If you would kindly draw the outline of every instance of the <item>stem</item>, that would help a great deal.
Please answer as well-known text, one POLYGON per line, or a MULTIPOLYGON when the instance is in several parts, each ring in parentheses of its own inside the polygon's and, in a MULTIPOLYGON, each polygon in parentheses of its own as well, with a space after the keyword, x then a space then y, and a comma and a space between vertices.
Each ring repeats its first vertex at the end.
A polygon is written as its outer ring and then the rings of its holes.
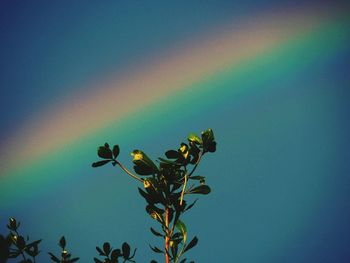
POLYGON ((192 170, 188 175, 187 173, 187 169, 186 171, 184 180, 184 184, 181 195, 180 201, 180 205, 182 205, 185 192, 188 178, 193 174, 197 167, 203 155, 203 152, 200 152, 198 159, 195 165, 192 170))
POLYGON ((200 152, 198 159, 195 165, 189 175, 188 174, 189 177, 193 174, 197 167, 199 163, 200 162, 203 155, 203 152, 200 152))
POLYGON ((133 174, 124 166, 119 162, 117 161, 115 162, 131 177, 141 182, 142 184, 143 182, 143 180, 137 176, 133 174))
POLYGON ((187 176, 188 178, 187 172, 185 175, 184 184, 181 195, 180 202, 180 206, 182 206, 184 194, 186 188, 187 182, 187 176))
POLYGON ((169 229, 169 207, 166 207, 165 214, 165 223, 166 229, 165 246, 165 262, 168 263, 170 262, 169 257, 169 246, 170 242, 169 229))

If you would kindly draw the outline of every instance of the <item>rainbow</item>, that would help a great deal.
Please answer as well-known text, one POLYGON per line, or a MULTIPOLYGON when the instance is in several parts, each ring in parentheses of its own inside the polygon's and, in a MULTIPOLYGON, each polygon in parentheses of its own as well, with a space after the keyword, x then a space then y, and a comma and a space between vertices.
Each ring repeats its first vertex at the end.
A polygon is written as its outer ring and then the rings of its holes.
MULTIPOLYGON (((1 151, 0 202, 8 201, 5 205, 10 205, 11 197, 29 185, 37 190, 44 184, 48 184, 54 180, 64 180, 63 173, 70 171, 74 159, 89 156, 81 153, 108 139, 114 140, 119 137, 135 140, 136 135, 131 132, 145 126, 148 132, 156 132, 156 121, 163 118, 162 113, 171 113, 179 107, 188 107, 192 110, 189 114, 198 114, 199 106, 208 105, 213 108, 218 105, 217 101, 221 101, 240 91, 239 82, 241 76, 255 72, 259 74, 260 67, 267 61, 272 63, 277 60, 281 62, 281 57, 294 58, 303 56, 311 61, 324 52, 330 52, 344 45, 343 39, 349 19, 342 15, 320 11, 291 11, 284 15, 266 14, 247 21, 243 20, 238 23, 228 23, 204 35, 200 35, 161 52, 157 56, 146 59, 139 65, 97 83, 92 83, 87 92, 72 94, 64 100, 45 109, 45 112, 23 124, 21 128, 4 144, 1 151), (318 47, 309 54, 310 46, 318 47), (147 122, 143 121, 146 116, 153 116, 147 122), (52 172, 60 166, 61 173, 52 172), (195 100, 196 107, 188 105, 195 100), (70 164, 61 168, 62 163, 70 164), (45 177, 50 172, 50 179, 45 177)), ((287 62, 302 65, 301 61, 291 60, 287 62)), ((180 117, 175 116, 174 121, 180 122, 180 117)))

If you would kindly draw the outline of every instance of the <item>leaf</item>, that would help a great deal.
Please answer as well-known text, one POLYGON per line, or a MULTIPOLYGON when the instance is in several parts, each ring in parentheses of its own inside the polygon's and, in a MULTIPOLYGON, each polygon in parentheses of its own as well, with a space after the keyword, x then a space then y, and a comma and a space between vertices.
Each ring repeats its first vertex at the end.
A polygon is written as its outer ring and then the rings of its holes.
POLYGON ((56 256, 49 252, 48 253, 53 261, 59 263, 61 262, 56 256))
POLYGON ((181 220, 177 220, 176 224, 176 228, 180 231, 183 237, 183 242, 185 245, 187 238, 187 230, 185 225, 181 220))
POLYGON ((167 164, 177 166, 181 166, 181 164, 177 162, 171 161, 163 158, 159 158, 160 161, 167 164))
POLYGON ((59 245, 64 251, 64 249, 66 245, 66 241, 64 236, 63 235, 59 241, 59 245))
POLYGON ((102 263, 104 262, 96 258, 94 258, 95 263, 102 263))
POLYGON ((151 231, 155 236, 164 237, 164 235, 155 230, 151 227, 150 229, 151 231))
POLYGON ((130 254, 130 247, 128 243, 126 242, 125 241, 122 245, 122 253, 124 258, 129 258, 130 254))
POLYGON ((96 168, 97 167, 102 166, 112 161, 110 160, 101 160, 103 161, 94 162, 92 165, 92 167, 96 168))
POLYGON ((189 250, 195 246, 196 246, 198 242, 198 238, 195 236, 186 247, 184 250, 184 252, 188 251, 189 250))
POLYGON ((38 240, 32 242, 28 244, 27 243, 27 247, 30 247, 28 248, 33 247, 39 244, 42 240, 42 239, 38 240))
POLYGON ((138 188, 140 195, 146 199, 146 202, 148 200, 149 196, 147 193, 140 188, 138 188))
POLYGON ((103 245, 103 250, 106 255, 107 257, 111 251, 111 248, 109 242, 105 242, 103 245))
POLYGON ((70 262, 72 263, 77 261, 81 258, 78 257, 76 258, 70 259, 70 262))
POLYGON ((157 261, 153 260, 152 259, 150 263, 159 263, 157 261))
POLYGON ((190 133, 188 136, 188 140, 189 142, 193 142, 200 145, 202 144, 202 140, 195 134, 194 133, 190 133))
POLYGON ((18 226, 17 225, 16 219, 14 218, 10 218, 9 220, 9 224, 7 226, 10 230, 14 230, 14 231, 16 230, 18 226))
POLYGON ((162 254, 165 252, 163 251, 157 247, 156 246, 152 247, 151 245, 148 246, 156 253, 162 253, 162 254))
POLYGON ((198 200, 197 198, 195 201, 186 207, 185 211, 186 211, 192 208, 198 200))
POLYGON ((134 258, 134 257, 136 253, 137 248, 135 248, 133 254, 131 256, 130 255, 128 259, 130 259, 134 258))
POLYGON ((215 152, 216 150, 216 142, 212 142, 208 144, 207 148, 208 152, 215 152))
POLYGON ((119 249, 114 249, 111 254, 111 257, 112 261, 118 262, 117 261, 118 257, 122 256, 121 250, 119 249))
POLYGON ((158 172, 158 168, 157 167, 149 157, 143 152, 139 150, 134 150, 131 154, 133 157, 133 163, 137 165, 135 166, 139 166, 142 165, 149 168, 154 172, 158 172))
POLYGON ((16 244, 17 246, 20 250, 24 249, 25 245, 26 245, 25 240, 23 236, 19 236, 18 235, 17 240, 16 244))
POLYGON ((97 246, 96 245, 96 249, 99 253, 99 255, 103 256, 107 256, 106 255, 102 250, 102 249, 97 246))
POLYGON ((205 195, 210 193, 211 191, 210 187, 206 185, 201 185, 199 186, 194 188, 190 190, 189 194, 205 194, 205 195))
POLYGON ((189 179, 194 180, 202 180, 206 178, 203 176, 192 176, 190 177, 189 178, 189 179))
POLYGON ((140 175, 145 176, 154 174, 154 170, 152 168, 145 165, 141 163, 137 164, 139 165, 134 165, 134 167, 133 167, 136 173, 140 175))
POLYGON ((179 155, 178 152, 179 151, 171 150, 167 150, 169 151, 165 152, 166 157, 169 159, 177 159, 179 155))
POLYGON ((104 159, 111 159, 113 158, 111 149, 109 148, 108 144, 105 144, 105 146, 100 146, 98 149, 98 156, 104 159))
POLYGON ((212 130, 213 129, 207 129, 206 131, 202 132, 201 137, 202 135, 203 147, 204 152, 210 151, 208 152, 214 152, 216 149, 216 143, 214 138, 214 134, 212 130))
POLYGON ((119 145, 114 145, 113 148, 113 156, 115 160, 118 156, 120 152, 120 150, 119 145))

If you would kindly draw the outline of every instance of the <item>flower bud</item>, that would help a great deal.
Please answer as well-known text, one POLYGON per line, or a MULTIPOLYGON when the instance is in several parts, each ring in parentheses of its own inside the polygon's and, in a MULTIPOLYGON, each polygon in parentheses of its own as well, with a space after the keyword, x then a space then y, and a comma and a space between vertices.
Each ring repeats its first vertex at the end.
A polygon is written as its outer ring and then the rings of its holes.
POLYGON ((149 188, 151 186, 151 182, 148 180, 146 178, 143 182, 144 184, 144 188, 149 188))
POLYGON ((135 152, 137 151, 131 153, 131 154, 133 157, 133 161, 138 161, 143 159, 143 153, 139 151, 135 152))
POLYGON ((150 212, 152 213, 150 214, 153 219, 157 219, 158 218, 158 214, 157 213, 153 211, 154 212, 150 212))
POLYGON ((16 230, 17 228, 17 223, 15 218, 10 218, 9 221, 10 221, 9 226, 10 229, 12 230, 16 230))
POLYGON ((64 258, 68 255, 68 251, 67 250, 63 250, 62 253, 62 257, 64 258))

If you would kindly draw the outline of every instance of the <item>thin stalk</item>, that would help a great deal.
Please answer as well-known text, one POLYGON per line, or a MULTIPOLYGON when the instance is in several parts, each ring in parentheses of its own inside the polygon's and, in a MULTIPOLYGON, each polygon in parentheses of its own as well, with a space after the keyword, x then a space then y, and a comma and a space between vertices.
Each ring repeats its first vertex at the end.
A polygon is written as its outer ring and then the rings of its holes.
POLYGON ((180 202, 180 206, 182 206, 184 194, 186 188, 188 177, 187 172, 185 175, 184 184, 181 194, 180 202))
POLYGON ((203 152, 200 152, 198 159, 195 165, 192 170, 188 175, 187 173, 187 169, 186 171, 184 180, 184 184, 181 195, 180 201, 180 205, 182 205, 185 192, 188 178, 193 174, 197 167, 203 155, 203 152))
POLYGON ((166 207, 165 214, 165 223, 166 229, 165 246, 165 262, 168 263, 170 262, 169 255, 169 246, 170 242, 169 221, 169 207, 166 207))
POLYGON ((141 182, 142 184, 143 182, 143 180, 129 171, 126 167, 121 164, 120 162, 116 161, 116 165, 117 163, 121 168, 123 170, 131 177, 134 179, 135 179, 141 182))
POLYGON ((203 155, 203 152, 200 152, 199 155, 198 159, 195 165, 189 175, 188 174, 189 177, 193 174, 197 167, 199 163, 200 162, 203 155))

